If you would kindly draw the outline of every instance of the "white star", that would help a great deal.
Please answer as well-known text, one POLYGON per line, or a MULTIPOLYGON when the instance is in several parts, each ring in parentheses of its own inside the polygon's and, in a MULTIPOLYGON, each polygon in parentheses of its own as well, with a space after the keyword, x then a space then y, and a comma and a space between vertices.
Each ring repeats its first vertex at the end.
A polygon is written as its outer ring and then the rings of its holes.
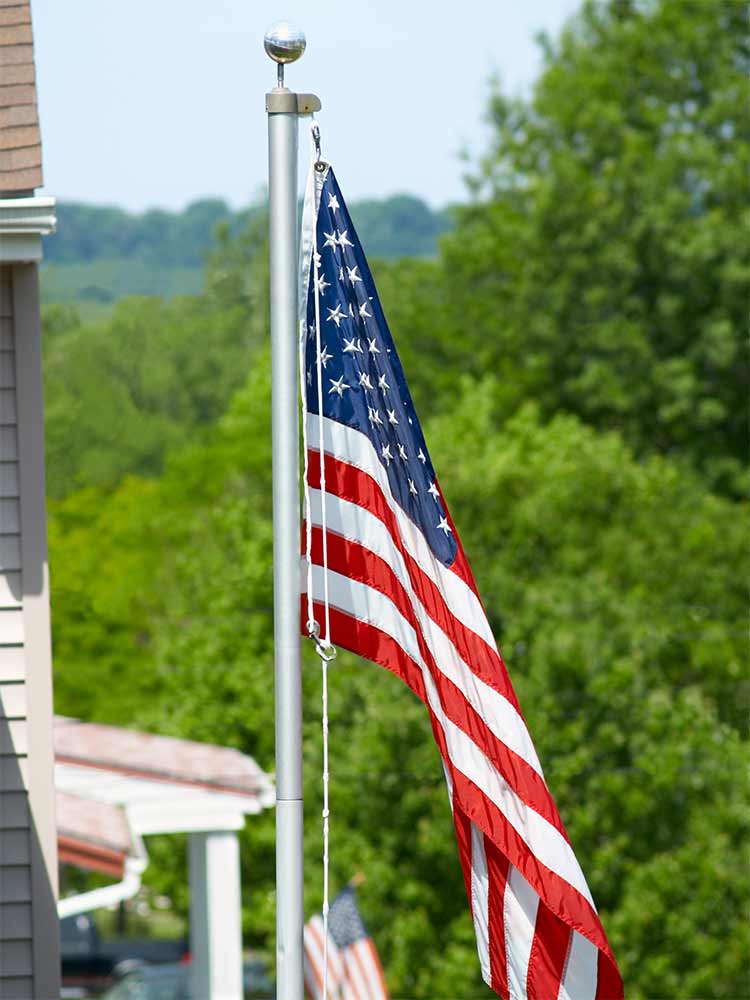
POLYGON ((364 386, 368 389, 373 389, 373 386, 368 374, 363 372, 359 376, 359 384, 364 386))
POLYGON ((344 281, 344 270, 343 266, 339 268, 339 272, 338 276, 340 281, 344 281))
POLYGON ((424 465, 426 462, 426 457, 420 447, 417 457, 424 465))
POLYGON ((307 382, 308 386, 312 386, 312 370, 308 368, 307 373, 307 382))
POLYGON ((344 377, 343 375, 337 380, 328 379, 331 383, 331 387, 329 390, 329 394, 337 393, 339 397, 343 397, 344 391, 350 388, 344 381, 344 377))
POLYGON ((363 302, 359 308, 359 316, 364 319, 367 318, 371 318, 372 314, 367 311, 367 303, 363 302))
POLYGON ((327 287, 330 287, 330 283, 327 282, 324 273, 315 278, 315 285, 321 294, 324 294, 327 287))
POLYGON ((408 458, 408 456, 405 449, 403 445, 399 443, 398 448, 399 455, 405 462, 408 458))
POLYGON ((381 453, 382 456, 385 460, 387 466, 393 458, 392 454, 391 454, 389 445, 386 444, 382 446, 381 453))
POLYGON ((331 360, 333 356, 327 352, 327 348, 324 344, 323 351, 319 355, 319 361, 323 368, 326 368, 328 360, 331 360))
POLYGON ((374 337, 373 339, 368 339, 368 349, 371 354, 375 354, 380 353, 380 349, 378 348, 374 337))
POLYGON ((315 326, 311 324, 308 327, 308 336, 311 340, 315 338, 316 330, 315 326))
POLYGON ((387 382, 385 373, 378 378, 378 387, 384 391, 390 388, 387 382))
POLYGON ((350 340, 344 338, 344 344, 343 353, 363 353, 360 340, 353 338, 350 340))
POLYGON ((354 244, 349 241, 347 237, 348 230, 342 231, 344 232, 338 231, 338 243, 342 248, 345 246, 353 246, 354 244))
POLYGON ((315 250, 313 256, 314 262, 316 267, 320 267, 322 262, 321 255, 315 250))
POLYGON ((357 282, 362 282, 362 279, 357 272, 359 267, 355 265, 355 266, 351 268, 347 267, 347 274, 350 282, 353 284, 357 282))
POLYGON ((409 490, 412 495, 418 495, 418 491, 413 481, 414 480, 408 479, 409 486, 409 490))
POLYGON ((428 491, 437 501, 439 498, 439 493, 436 487, 435 481, 433 482, 428 489, 428 491))
POLYGON ((436 527, 439 529, 443 530, 446 537, 452 530, 448 524, 446 518, 442 517, 436 527))
POLYGON ((398 425, 399 422, 397 418, 394 410, 387 410, 388 418, 389 422, 394 425, 398 425))
POLYGON ((336 195, 330 195, 329 198, 328 208, 334 211, 338 210, 340 207, 336 195))
POLYGON ((382 425, 382 421, 380 417, 379 412, 374 408, 368 407, 369 421, 374 425, 382 425))
POLYGON ((349 316, 353 318, 354 316, 353 308, 351 303, 349 303, 348 308, 348 310, 349 316))
POLYGON ((328 246, 335 248, 337 245, 337 238, 335 230, 330 234, 324 232, 324 236, 326 237, 324 244, 324 248, 328 246))
POLYGON ((341 310, 341 306, 338 302, 335 309, 328 308, 329 315, 326 321, 334 321, 338 329, 340 323, 345 317, 341 310))

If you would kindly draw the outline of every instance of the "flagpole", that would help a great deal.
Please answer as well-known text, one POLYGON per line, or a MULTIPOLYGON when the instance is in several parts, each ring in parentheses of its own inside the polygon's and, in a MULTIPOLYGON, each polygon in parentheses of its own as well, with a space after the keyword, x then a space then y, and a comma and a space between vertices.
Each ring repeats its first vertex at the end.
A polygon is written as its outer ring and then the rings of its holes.
POLYGON ((300 58, 306 46, 304 34, 282 21, 269 29, 264 38, 265 51, 277 64, 277 87, 266 95, 269 144, 270 266, 270 307, 272 362, 272 456, 273 496, 275 720, 276 748, 276 860, 277 996, 282 1000, 303 1000, 303 828, 300 630, 300 567, 297 332, 298 328, 297 144, 299 115, 320 109, 320 101, 312 95, 295 94, 284 86, 284 64, 300 58))

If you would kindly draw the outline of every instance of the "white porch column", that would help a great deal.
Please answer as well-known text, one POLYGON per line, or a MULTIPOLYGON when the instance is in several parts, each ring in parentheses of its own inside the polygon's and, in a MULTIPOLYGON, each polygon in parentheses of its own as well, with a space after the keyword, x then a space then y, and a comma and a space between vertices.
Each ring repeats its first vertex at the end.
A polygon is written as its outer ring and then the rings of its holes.
POLYGON ((193 995, 201 1000, 242 1000, 242 951, 239 847, 237 834, 232 831, 210 831, 189 833, 190 927, 190 943, 192 958, 193 995))

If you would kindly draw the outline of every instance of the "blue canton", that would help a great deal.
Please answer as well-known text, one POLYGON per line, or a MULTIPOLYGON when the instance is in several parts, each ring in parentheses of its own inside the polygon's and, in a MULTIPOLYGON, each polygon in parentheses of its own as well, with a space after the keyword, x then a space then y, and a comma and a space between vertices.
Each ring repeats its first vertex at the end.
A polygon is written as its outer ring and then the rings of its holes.
POLYGON ((328 922, 328 930, 331 937, 338 948, 342 950, 368 937, 370 937, 357 907, 355 890, 350 886, 346 886, 334 899, 330 907, 328 922))
POLYGON ((315 302, 316 280, 319 302, 323 391, 323 415, 360 431, 370 439, 386 472, 393 497, 422 532, 435 556, 447 566, 455 560, 457 545, 437 488, 436 477, 396 350, 381 307, 370 270, 333 172, 329 167, 321 194, 316 230, 317 266, 311 262, 307 302, 308 334, 305 353, 307 409, 318 414, 315 302))

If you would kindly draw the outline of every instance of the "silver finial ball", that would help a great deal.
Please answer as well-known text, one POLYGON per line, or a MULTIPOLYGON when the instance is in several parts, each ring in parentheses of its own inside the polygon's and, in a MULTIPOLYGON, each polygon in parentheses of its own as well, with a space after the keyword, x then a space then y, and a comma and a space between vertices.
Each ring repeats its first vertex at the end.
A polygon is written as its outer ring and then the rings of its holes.
POLYGON ((279 21, 270 26, 264 36, 264 49, 271 59, 278 63, 284 64, 293 62, 300 58, 306 49, 306 39, 304 33, 295 25, 285 21, 279 21))

